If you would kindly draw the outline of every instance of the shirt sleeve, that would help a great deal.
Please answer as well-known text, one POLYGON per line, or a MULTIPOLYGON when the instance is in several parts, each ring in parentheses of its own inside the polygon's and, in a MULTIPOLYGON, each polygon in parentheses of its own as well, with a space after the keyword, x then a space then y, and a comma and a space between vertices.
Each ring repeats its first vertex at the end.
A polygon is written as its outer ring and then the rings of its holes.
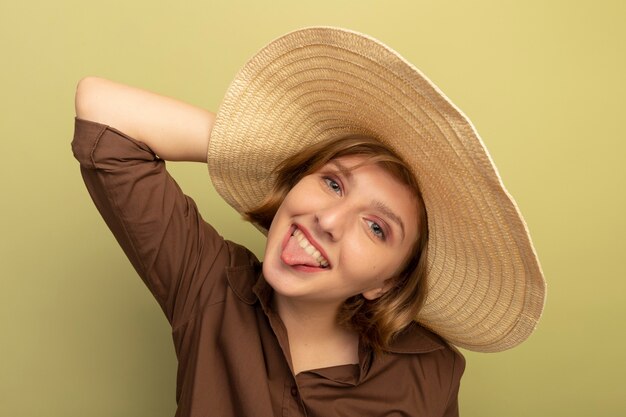
POLYGON ((443 417, 459 417, 459 410, 458 397, 461 377, 465 369, 465 360, 462 354, 453 347, 454 357, 452 375, 450 388, 446 410, 443 415, 443 417))
POLYGON ((209 277, 222 276, 217 271, 224 271, 229 262, 229 251, 223 238, 209 225, 203 221, 193 200, 184 194, 166 169, 165 164, 147 145, 134 139, 115 129, 98 123, 76 119, 72 148, 75 158, 79 161, 81 173, 89 193, 102 216, 132 264, 158 302, 170 323, 174 328, 188 320, 197 303, 198 294, 212 294, 210 286, 218 285, 209 277))

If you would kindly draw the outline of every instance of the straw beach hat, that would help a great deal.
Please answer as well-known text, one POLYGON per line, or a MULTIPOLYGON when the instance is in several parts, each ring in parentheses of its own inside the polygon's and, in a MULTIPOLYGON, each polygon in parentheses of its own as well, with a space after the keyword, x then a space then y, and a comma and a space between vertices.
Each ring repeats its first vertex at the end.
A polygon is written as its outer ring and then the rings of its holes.
POLYGON ((239 72, 230 86, 220 107, 211 135, 208 153, 209 170, 215 188, 231 206, 242 213, 256 206, 272 188, 273 170, 280 161, 323 139, 357 133, 372 136, 389 145, 412 169, 422 193, 428 217, 427 297, 423 308, 415 320, 457 346, 476 351, 492 352, 508 349, 524 341, 535 328, 544 306, 545 286, 542 272, 523 219, 515 203, 504 187, 489 155, 470 121, 432 82, 397 53, 371 37, 343 29, 321 27, 298 30, 273 41, 254 56, 239 72))

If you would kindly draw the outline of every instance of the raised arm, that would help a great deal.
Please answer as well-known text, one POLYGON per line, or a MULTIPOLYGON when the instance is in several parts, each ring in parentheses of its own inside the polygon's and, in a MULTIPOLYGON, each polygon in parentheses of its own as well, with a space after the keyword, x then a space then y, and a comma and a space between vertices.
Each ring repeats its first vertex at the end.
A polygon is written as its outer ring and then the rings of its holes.
POLYGON ((111 126, 145 143, 161 158, 166 160, 206 162, 208 142, 215 115, 207 110, 164 96, 97 77, 85 77, 78 84, 76 94, 76 116, 81 119, 92 121, 111 126))
POLYGON ((158 302, 174 328, 186 323, 200 307, 222 300, 226 285, 225 271, 230 261, 230 253, 224 240, 201 216, 193 199, 185 195, 166 169, 166 160, 206 161, 208 140, 214 117, 210 112, 157 94, 98 78, 89 77, 79 81, 76 97, 76 119, 72 147, 73 154, 80 164, 81 173, 88 191, 103 218, 131 262, 158 302))

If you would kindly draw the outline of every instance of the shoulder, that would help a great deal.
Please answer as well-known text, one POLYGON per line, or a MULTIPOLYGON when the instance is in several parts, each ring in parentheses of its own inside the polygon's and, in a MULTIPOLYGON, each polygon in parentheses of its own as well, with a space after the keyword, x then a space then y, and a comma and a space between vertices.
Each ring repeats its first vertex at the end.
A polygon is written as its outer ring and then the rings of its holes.
POLYGON ((414 353, 409 355, 402 355, 416 377, 417 383, 424 392, 428 392, 428 396, 444 411, 444 415, 459 415, 453 410, 458 409, 458 394, 461 378, 465 369, 465 358, 459 350, 441 337, 417 323, 413 323, 400 337, 396 342, 400 347, 404 347, 406 353, 414 353))
POLYGON ((422 415, 455 416, 454 410, 456 406, 460 381, 465 365, 464 357, 456 348, 434 333, 414 322, 408 328, 395 338, 384 354, 374 360, 371 370, 372 380, 376 379, 375 385, 381 389, 388 386, 401 387, 400 396, 397 401, 404 404, 407 408, 407 415, 422 415))
POLYGON ((244 246, 229 240, 225 240, 230 256, 229 267, 246 267, 244 266, 254 267, 260 264, 257 257, 250 250, 244 246))
POLYGON ((465 368, 465 359, 461 352, 455 347, 436 334, 417 323, 412 323, 408 328, 397 336, 392 342, 388 350, 391 353, 408 355, 407 359, 414 361, 421 367, 426 367, 435 372, 443 379, 447 379, 452 383, 458 383, 465 368))
POLYGON ((404 330, 395 337, 390 344, 388 351, 394 353, 424 353, 441 350, 451 352, 460 355, 459 351, 440 336, 424 327, 417 322, 413 322, 404 330))
POLYGON ((243 246, 228 240, 225 241, 230 257, 229 265, 226 268, 226 275, 230 289, 235 293, 240 300, 248 304, 254 304, 256 300, 256 295, 254 294, 253 289, 259 278, 262 267, 258 259, 250 250, 243 246))

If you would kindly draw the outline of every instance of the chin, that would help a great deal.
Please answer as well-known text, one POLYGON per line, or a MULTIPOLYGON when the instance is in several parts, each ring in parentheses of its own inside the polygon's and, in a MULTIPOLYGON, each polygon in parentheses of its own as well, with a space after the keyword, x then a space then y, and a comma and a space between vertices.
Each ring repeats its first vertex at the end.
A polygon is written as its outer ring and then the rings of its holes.
POLYGON ((273 263, 266 258, 263 263, 262 268, 263 276, 266 282, 276 291, 278 286, 280 288, 280 277, 281 273, 276 266, 271 264, 273 263))
POLYGON ((273 265, 263 262, 263 276, 266 281, 273 289, 277 293, 285 297, 296 297, 301 294, 301 289, 297 281, 297 277, 287 273, 280 265, 273 265))

